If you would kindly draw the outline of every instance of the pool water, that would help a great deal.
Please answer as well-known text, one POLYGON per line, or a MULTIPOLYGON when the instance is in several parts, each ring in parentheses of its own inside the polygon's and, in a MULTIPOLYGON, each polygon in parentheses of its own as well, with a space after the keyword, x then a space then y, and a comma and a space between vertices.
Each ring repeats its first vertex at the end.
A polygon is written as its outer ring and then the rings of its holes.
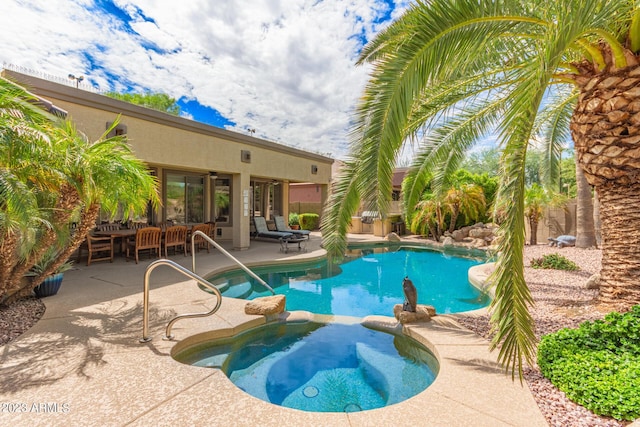
MULTIPOLYGON (((332 264, 325 260, 303 264, 294 264, 255 268, 255 272, 279 294, 285 295, 287 310, 305 310, 315 313, 363 317, 369 315, 392 315, 393 306, 405 302, 402 284, 404 277, 408 276, 417 288, 418 304, 433 305, 439 314, 469 311, 487 306, 490 301, 488 296, 470 284, 468 280, 468 268, 485 260, 452 256, 439 252, 416 248, 402 248, 393 250, 381 248, 358 250, 355 258, 347 258, 340 264, 332 264)), ((235 270, 208 279, 220 289, 224 296, 249 299, 270 295, 270 291, 240 270, 235 270)))
POLYGON ((304 322, 272 324, 248 331, 235 337, 208 342, 186 350, 174 356, 178 361, 198 366, 220 368, 239 388, 256 397, 278 405, 307 411, 330 412, 350 412, 378 408, 403 401, 421 392, 433 382, 439 366, 432 353, 412 339, 370 329, 358 324, 304 322))

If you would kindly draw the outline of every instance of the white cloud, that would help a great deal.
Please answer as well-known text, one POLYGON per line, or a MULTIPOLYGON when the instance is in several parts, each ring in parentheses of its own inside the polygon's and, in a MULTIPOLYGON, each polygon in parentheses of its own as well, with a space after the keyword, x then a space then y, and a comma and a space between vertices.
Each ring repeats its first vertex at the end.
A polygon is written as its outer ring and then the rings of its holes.
MULTIPOLYGON (((238 131, 252 127, 258 136, 305 149, 341 157, 346 154, 348 125, 351 113, 360 95, 367 77, 367 68, 354 66, 363 37, 370 38, 387 22, 377 23, 387 6, 383 0, 246 0, 194 0, 177 4, 159 0, 114 0, 120 9, 126 11, 127 21, 106 13, 89 0, 61 0, 35 1, 3 0, 3 11, 0 22, 1 61, 64 77, 69 73, 84 74, 104 89, 123 90, 126 85, 167 93, 176 98, 185 97, 214 108, 238 126, 238 131)), ((402 1, 393 12, 394 17, 407 3, 402 1)))

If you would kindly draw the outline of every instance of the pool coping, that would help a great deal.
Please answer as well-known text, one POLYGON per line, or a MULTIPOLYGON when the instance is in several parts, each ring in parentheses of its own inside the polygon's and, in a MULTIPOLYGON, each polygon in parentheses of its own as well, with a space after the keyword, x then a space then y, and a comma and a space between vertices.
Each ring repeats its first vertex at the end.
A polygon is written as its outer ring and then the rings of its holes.
MULTIPOLYGON (((452 315, 435 316, 430 322, 403 325, 405 333, 435 350, 440 366, 439 375, 427 390, 403 402, 386 407, 357 413, 316 413, 284 408, 264 402, 241 391, 219 370, 182 365, 171 357, 172 348, 181 340, 202 332, 226 329, 237 330, 266 323, 265 317, 244 314, 244 301, 224 298, 220 311, 208 318, 181 320, 173 326, 174 341, 162 340, 169 314, 204 311, 213 307, 215 298, 203 293, 192 281, 181 280, 171 271, 154 276, 150 294, 151 314, 150 331, 153 341, 143 344, 137 342, 141 335, 141 284, 147 262, 138 264, 116 260, 114 264, 99 263, 67 272, 60 293, 44 300, 47 307, 44 317, 20 338, 2 347, 0 362, 3 372, 2 403, 16 403, 12 411, 0 411, 0 424, 23 426, 54 425, 206 425, 279 426, 285 425, 372 426, 403 424, 461 426, 539 426, 547 425, 526 384, 511 379, 496 362, 496 353, 489 352, 489 343, 457 323, 452 315)), ((270 243, 252 243, 252 249, 234 254, 242 263, 273 259, 302 259, 325 254, 318 238, 312 238, 306 254, 282 254, 270 243)), ((211 271, 230 265, 220 254, 199 255, 199 271, 211 271)), ((370 320, 395 323, 393 317, 377 316, 370 320)), ((188 266, 190 258, 174 257, 176 261, 188 266)), ((292 311, 289 316, 301 315, 292 311)))

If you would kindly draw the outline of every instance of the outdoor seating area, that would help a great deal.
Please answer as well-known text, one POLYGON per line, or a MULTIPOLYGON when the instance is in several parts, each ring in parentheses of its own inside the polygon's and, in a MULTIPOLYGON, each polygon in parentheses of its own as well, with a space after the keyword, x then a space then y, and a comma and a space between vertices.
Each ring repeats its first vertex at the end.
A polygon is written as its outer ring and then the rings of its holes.
POLYGON ((273 231, 268 229, 267 223, 265 218, 256 216, 257 217, 253 217, 253 221, 255 228, 255 234, 254 238, 265 239, 275 241, 279 241, 283 238, 293 237, 293 233, 291 232, 273 231))
POLYGON ((274 221, 277 231, 282 232, 293 233, 296 237, 300 237, 308 240, 310 237, 310 230, 294 229, 290 228, 286 222, 284 216, 274 216, 274 221))
MULTIPOLYGON (((108 260, 112 263, 115 255, 123 256, 127 259, 134 259, 137 264, 140 260, 140 252, 148 252, 149 257, 169 256, 170 248, 175 256, 180 252, 185 256, 191 251, 191 235, 196 231, 200 231, 215 241, 216 227, 216 222, 197 224, 191 226, 181 225, 164 225, 157 227, 152 227, 145 223, 137 223, 124 225, 117 223, 99 224, 87 235, 86 239, 78 249, 76 262, 80 262, 86 253, 88 267, 93 262, 108 260)), ((196 235, 195 242, 196 251, 205 250, 210 251, 210 244, 202 237, 196 235)))

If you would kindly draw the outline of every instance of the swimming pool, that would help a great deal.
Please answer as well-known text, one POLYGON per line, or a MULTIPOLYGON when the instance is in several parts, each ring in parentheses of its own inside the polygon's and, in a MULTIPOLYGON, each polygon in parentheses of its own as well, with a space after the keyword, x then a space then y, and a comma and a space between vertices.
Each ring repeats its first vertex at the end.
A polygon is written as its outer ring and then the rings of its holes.
POLYGON ((234 384, 249 394, 268 402, 287 407, 306 411, 329 412, 353 412, 378 408, 401 402, 425 390, 434 380, 440 366, 431 352, 411 338, 371 329, 360 324, 306 322, 270 324, 249 330, 235 336, 208 341, 178 351, 172 356, 178 361, 196 366, 221 369, 234 384))
MULTIPOLYGON (((485 259, 456 256, 419 247, 378 247, 351 248, 343 263, 333 264, 325 259, 306 263, 284 264, 252 268, 255 272, 278 293, 286 296, 287 310, 304 310, 319 314, 329 314, 362 317, 369 315, 391 315, 394 305, 403 303, 402 279, 407 276, 412 280, 418 291, 418 304, 433 305, 438 313, 443 314, 475 310, 487 306, 491 299, 468 282, 468 269, 472 266, 484 263, 485 259)), ((209 278, 210 282, 217 286, 225 297, 251 299, 272 294, 268 290, 240 270, 233 270, 209 278)))

